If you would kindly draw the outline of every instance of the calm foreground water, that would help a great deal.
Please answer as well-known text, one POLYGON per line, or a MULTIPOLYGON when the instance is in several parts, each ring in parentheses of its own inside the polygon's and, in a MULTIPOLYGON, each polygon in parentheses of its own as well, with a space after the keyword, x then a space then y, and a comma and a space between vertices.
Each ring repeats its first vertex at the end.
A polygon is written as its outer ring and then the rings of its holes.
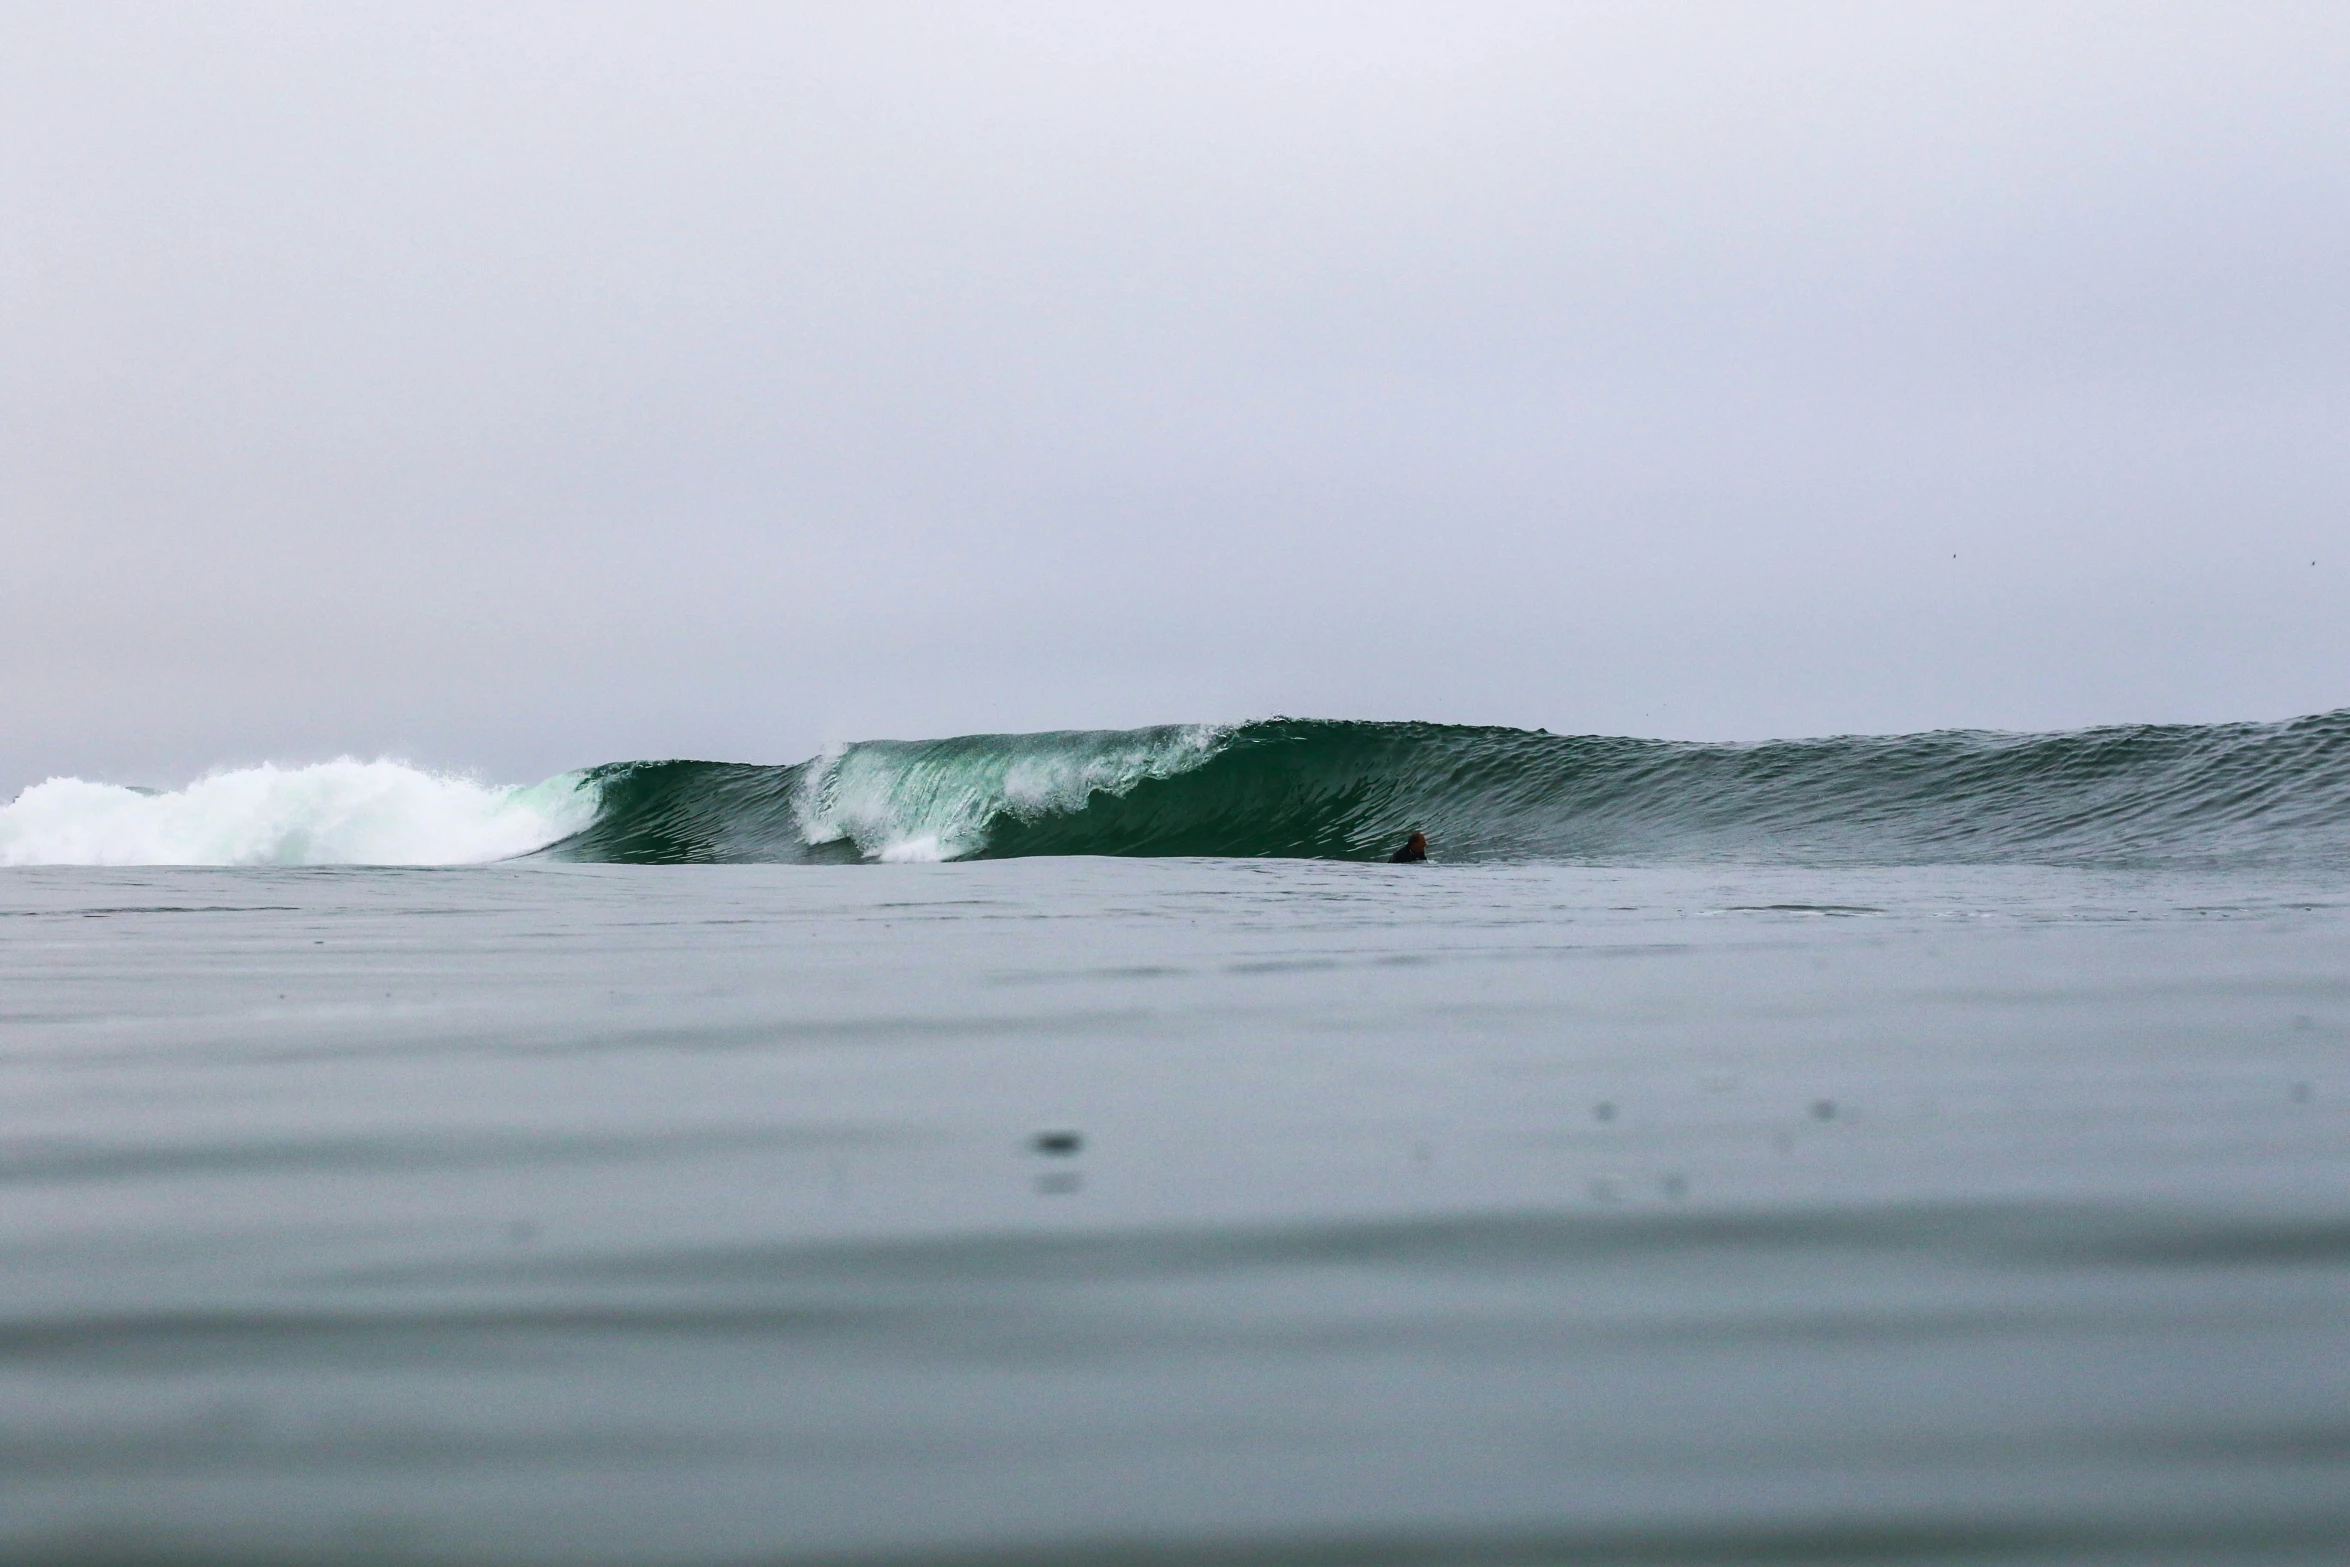
POLYGON ((0 873, 0 1558, 12 1563, 1493 1562, 2339 1563, 2350 1558, 2350 880, 2243 871, 1602 869, 1188 860, 1037 859, 891 867, 515 865, 447 871, 22 869, 0 873))

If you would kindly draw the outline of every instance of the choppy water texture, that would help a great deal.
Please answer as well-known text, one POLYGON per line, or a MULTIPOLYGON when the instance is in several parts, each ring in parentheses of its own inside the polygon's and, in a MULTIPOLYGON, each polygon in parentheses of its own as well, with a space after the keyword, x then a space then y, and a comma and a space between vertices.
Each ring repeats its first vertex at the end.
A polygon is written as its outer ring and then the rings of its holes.
MULTIPOLYGON (((1982 818, 2057 846, 2173 829, 2143 784, 2167 766, 2203 781, 2210 862, 2146 867, 1508 864, 1499 805, 1473 864, 1038 858, 901 866, 513 864, 452 870, 19 869, 0 874, 0 1558, 15 1563, 2339 1563, 2350 1528, 2350 902, 2321 792, 2263 795, 2265 770, 2295 745, 2339 771, 2339 719, 2283 730, 2117 741, 2128 766, 2059 747, 2062 809, 1986 784, 1982 818), (2314 852, 2280 854, 2295 809, 2314 852)), ((1812 798, 1764 749, 1665 757, 1746 801, 1812 798)), ((1350 850, 1425 813, 1362 789, 1350 850)), ((1461 798, 1510 799, 1505 770, 1467 739, 1461 798)), ((990 822, 990 853, 1050 829, 1041 815, 990 822)), ((1157 808, 1142 782, 1116 798, 1140 845, 1157 808)), ((1901 799, 1898 742, 1876 797, 1901 799)))

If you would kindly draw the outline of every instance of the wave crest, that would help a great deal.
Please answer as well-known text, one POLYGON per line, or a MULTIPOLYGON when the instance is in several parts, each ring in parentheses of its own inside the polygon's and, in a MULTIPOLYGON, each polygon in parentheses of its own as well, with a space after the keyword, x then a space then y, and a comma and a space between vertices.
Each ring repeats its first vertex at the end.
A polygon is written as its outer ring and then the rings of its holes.
POLYGON ((982 852, 997 826, 1081 812, 1097 800, 1121 798, 1145 781, 1168 778, 1198 765, 1211 753, 1220 732, 1209 726, 1171 726, 1133 731, 1063 732, 911 742, 874 742, 832 749, 803 769, 794 810, 802 841, 811 847, 849 843, 864 857, 888 862, 948 860, 982 852))

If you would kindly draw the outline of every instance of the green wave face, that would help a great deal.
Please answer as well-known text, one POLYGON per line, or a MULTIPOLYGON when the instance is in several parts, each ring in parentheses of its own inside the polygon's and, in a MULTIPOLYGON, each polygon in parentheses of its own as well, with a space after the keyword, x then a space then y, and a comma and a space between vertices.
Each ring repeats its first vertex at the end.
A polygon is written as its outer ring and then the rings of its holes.
POLYGON ((860 743, 787 767, 681 761, 616 763, 587 775, 601 797, 595 822, 548 852, 571 859, 656 863, 743 861, 830 862, 1062 855, 1384 858, 1414 829, 1428 833, 1432 861, 1931 863, 2127 863, 2145 860, 2350 860, 2350 709, 2280 724, 2115 727, 2039 736, 1966 732, 1718 745, 1439 725, 1277 719, 1226 728, 1199 726, 860 743))

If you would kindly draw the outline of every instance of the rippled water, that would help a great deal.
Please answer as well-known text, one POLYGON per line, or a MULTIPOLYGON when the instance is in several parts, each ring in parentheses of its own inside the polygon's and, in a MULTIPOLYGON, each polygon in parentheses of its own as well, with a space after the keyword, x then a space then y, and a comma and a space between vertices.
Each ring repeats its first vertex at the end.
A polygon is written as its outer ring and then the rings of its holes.
POLYGON ((0 1556, 19 1563, 239 1562, 2342 1562, 2350 1536, 2350 885, 2254 872, 1655 870, 1056 859, 881 867, 504 866, 450 871, 17 870, 0 874, 0 1556))

